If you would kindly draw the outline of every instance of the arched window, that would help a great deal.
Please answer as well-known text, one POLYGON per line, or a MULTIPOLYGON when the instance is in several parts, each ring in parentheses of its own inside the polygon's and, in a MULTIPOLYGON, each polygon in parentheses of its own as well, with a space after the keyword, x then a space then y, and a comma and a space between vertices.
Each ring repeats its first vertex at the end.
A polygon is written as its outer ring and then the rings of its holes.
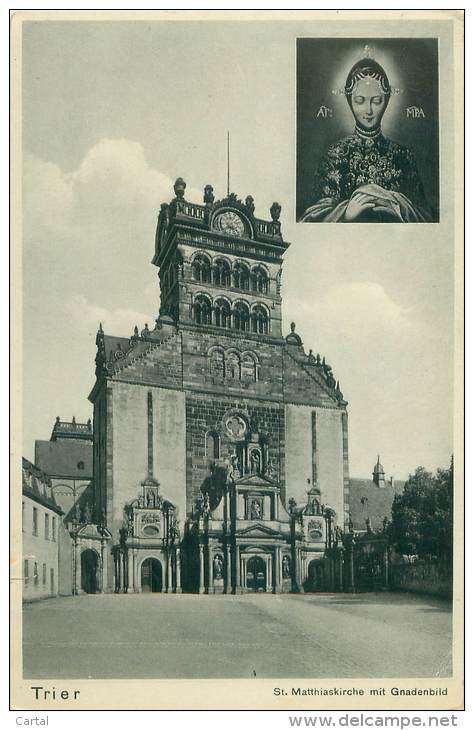
POLYGON ((264 294, 268 294, 268 277, 266 271, 261 267, 257 267, 252 270, 251 277, 251 287, 253 291, 258 292, 264 294))
POLYGON ((198 281, 206 283, 210 283, 210 279, 211 269, 209 260, 205 256, 201 255, 197 255, 194 259, 192 263, 192 270, 193 278, 198 281))
POLYGON ((225 367, 225 375, 227 379, 234 380, 241 380, 241 364, 239 355, 235 352, 231 351, 226 354, 225 367))
POLYGON ((249 270, 244 264, 240 263, 236 263, 233 270, 233 281, 234 287, 239 289, 248 290, 249 288, 249 270))
POLYGON ((249 331, 249 312, 248 308, 246 304, 242 302, 235 303, 233 310, 233 323, 234 329, 242 331, 249 331))
POLYGON ((218 299, 215 304, 214 309, 215 325, 219 327, 228 328, 231 326, 231 314, 230 307, 227 301, 223 299, 218 299))
POLYGON ((230 267, 227 261, 219 259, 215 263, 213 267, 213 283, 217 285, 224 286, 230 286, 230 267))
POLYGON ((209 360, 210 372, 211 376, 219 378, 224 378, 225 374, 224 357, 224 352, 219 349, 213 349, 209 354, 209 360))
POLYGON ((206 456, 213 459, 220 459, 220 442, 219 435, 212 431, 206 434, 206 456))
POLYGON ((260 334, 268 334, 268 315, 266 309, 260 305, 256 305, 252 311, 252 332, 260 334))
POLYGON ((197 324, 210 324, 211 320, 211 306, 210 302, 206 297, 202 295, 198 295, 195 300, 194 305, 194 319, 197 324))
POLYGON ((242 357, 242 379, 256 382, 258 378, 257 365, 256 358, 249 353, 245 353, 242 357))

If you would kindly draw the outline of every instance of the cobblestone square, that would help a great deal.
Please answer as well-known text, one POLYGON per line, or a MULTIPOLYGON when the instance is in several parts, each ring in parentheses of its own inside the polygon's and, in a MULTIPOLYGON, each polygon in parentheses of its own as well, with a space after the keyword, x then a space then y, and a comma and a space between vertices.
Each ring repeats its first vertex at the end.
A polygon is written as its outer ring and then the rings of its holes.
POLYGON ((341 678, 386 677, 445 677, 451 675, 451 605, 446 601, 400 593, 371 593, 367 594, 274 595, 262 594, 229 596, 175 595, 170 594, 86 595, 41 601, 24 605, 23 627, 24 677, 29 678, 240 678, 327 677, 341 678))

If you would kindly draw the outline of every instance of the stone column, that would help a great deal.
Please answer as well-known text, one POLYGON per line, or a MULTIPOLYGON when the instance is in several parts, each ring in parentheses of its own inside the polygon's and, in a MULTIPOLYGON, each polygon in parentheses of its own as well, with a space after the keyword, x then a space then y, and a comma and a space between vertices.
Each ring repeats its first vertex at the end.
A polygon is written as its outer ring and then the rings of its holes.
POLYGON ((281 593, 282 589, 281 560, 282 562, 281 547, 277 546, 275 550, 275 593, 281 593))
POLYGON ((134 574, 134 565, 133 550, 128 548, 128 553, 127 576, 127 588, 128 592, 134 592, 135 585, 134 574))
POLYGON ((180 552, 180 548, 177 546, 175 555, 176 575, 176 580, 175 593, 182 593, 181 584, 181 571, 180 552))
POLYGON ((207 593, 210 594, 214 592, 213 571, 213 565, 212 561, 213 557, 213 553, 212 549, 210 545, 208 545, 207 557, 208 559, 208 578, 207 593))
POLYGON ((227 562, 226 565, 226 581, 225 592, 228 594, 232 592, 232 582, 231 549, 229 545, 227 545, 226 550, 226 558, 227 562))
POLYGON ((132 564, 133 586, 133 590, 134 592, 138 592, 137 568, 137 553, 136 549, 132 549, 132 564))
POLYGON ((167 593, 171 591, 172 589, 170 578, 170 561, 169 548, 166 549, 165 560, 165 588, 164 592, 167 593))
POLYGON ((199 581, 199 592, 200 594, 204 593, 204 561, 203 546, 201 543, 199 546, 199 560, 200 564, 199 581))
POLYGON ((266 592, 271 592, 272 590, 272 557, 270 554, 266 559, 267 566, 266 575, 266 592))
POLYGON ((246 566, 244 558, 240 556, 240 550, 239 548, 240 566, 240 591, 242 594, 247 587, 246 574, 246 566))
POLYGON ((76 539, 75 548, 75 565, 74 588, 74 594, 79 595, 82 591, 81 568, 81 555, 80 544, 76 539))
POLYGON ((105 540, 101 540, 101 562, 102 568, 101 575, 102 579, 101 584, 101 592, 103 593, 107 592, 108 587, 107 554, 107 544, 105 540))
POLYGON ((238 544, 236 547, 235 562, 236 560, 236 578, 235 587, 233 593, 237 593, 241 592, 241 573, 240 566, 240 547, 238 544))
POLYGON ((126 557, 125 555, 125 551, 121 550, 119 554, 120 568, 120 592, 125 592, 125 581, 126 577, 125 573, 126 567, 125 561, 126 557))

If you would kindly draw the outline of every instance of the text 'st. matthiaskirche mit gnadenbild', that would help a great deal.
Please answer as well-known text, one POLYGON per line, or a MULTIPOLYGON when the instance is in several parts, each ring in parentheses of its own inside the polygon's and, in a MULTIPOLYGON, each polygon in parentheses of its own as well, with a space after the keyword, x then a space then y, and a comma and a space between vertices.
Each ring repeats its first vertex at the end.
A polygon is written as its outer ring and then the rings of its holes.
POLYGON ((73 534, 73 588, 79 593, 85 583, 105 592, 142 591, 233 593, 260 590, 279 593, 324 586, 328 589, 351 587, 350 566, 342 535, 349 522, 349 486, 347 404, 326 360, 305 351, 293 324, 287 337, 282 337, 280 280, 284 253, 289 244, 281 238, 280 204, 270 206, 271 221, 255 218, 253 197, 240 201, 233 193, 216 202, 211 185, 205 187, 203 205, 185 200, 185 182, 179 177, 174 186, 175 198, 160 207, 153 264, 160 268, 161 308, 154 328, 135 329, 131 337, 115 337, 100 328, 97 335, 96 382, 89 397, 93 405, 93 482, 81 507, 89 519, 77 522, 73 534))

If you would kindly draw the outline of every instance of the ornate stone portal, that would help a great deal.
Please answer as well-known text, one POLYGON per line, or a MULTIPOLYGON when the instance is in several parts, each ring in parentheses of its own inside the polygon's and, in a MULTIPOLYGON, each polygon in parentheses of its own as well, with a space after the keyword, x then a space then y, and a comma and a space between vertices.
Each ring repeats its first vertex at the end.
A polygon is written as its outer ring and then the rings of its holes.
POLYGON ((150 476, 142 482, 140 492, 137 498, 125 506, 123 525, 121 532, 120 544, 114 547, 115 584, 115 592, 181 592, 181 567, 179 522, 175 506, 161 496, 159 482, 150 476))

